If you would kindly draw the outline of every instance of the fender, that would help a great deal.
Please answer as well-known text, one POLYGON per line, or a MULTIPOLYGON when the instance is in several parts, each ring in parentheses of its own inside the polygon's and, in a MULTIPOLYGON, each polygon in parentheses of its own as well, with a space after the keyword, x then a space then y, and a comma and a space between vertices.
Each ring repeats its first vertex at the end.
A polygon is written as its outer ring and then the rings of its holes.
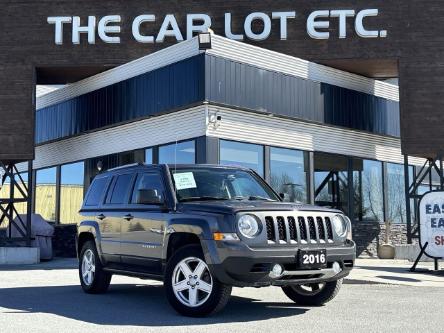
POLYGON ((167 227, 165 231, 164 240, 164 244, 162 252, 162 259, 166 260, 167 256, 167 252, 169 240, 171 235, 178 232, 183 233, 188 233, 196 235, 199 239, 206 258, 208 251, 207 246, 205 240, 212 239, 213 230, 217 225, 217 221, 208 220, 208 216, 206 219, 201 217, 191 217, 189 218, 175 218, 170 220, 167 227))
POLYGON ((101 245, 101 235, 98 223, 96 221, 90 220, 85 220, 87 221, 82 221, 77 227, 77 235, 76 244, 78 248, 78 240, 80 235, 86 233, 92 234, 95 240, 97 250, 100 259, 103 263, 103 259, 101 245))

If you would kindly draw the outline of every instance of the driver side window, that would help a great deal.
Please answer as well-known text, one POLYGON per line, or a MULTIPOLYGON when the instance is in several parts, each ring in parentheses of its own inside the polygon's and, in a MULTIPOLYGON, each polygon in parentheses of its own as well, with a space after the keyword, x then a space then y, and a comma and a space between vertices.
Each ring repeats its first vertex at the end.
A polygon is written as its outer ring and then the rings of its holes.
POLYGON ((141 191, 152 190, 151 193, 159 198, 159 200, 163 199, 164 193, 164 187, 162 181, 161 175, 157 173, 143 173, 138 175, 133 193, 131 203, 136 205, 139 201, 139 196, 141 191))

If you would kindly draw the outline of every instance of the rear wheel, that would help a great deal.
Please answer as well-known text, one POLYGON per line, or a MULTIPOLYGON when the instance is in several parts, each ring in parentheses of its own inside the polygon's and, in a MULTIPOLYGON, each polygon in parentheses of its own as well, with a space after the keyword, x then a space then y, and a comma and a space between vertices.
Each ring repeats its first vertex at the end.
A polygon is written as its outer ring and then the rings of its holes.
POLYGON ((341 287, 343 279, 338 279, 340 280, 330 282, 320 283, 301 285, 296 285, 286 286, 282 287, 283 290, 287 297, 288 297, 297 304, 301 305, 318 306, 323 305, 327 303, 333 299, 338 293, 341 287))
POLYGON ((94 241, 88 241, 84 243, 81 251, 79 263, 79 276, 82 288, 86 293, 96 294, 103 293, 107 291, 110 284, 111 278, 111 274, 103 270, 103 267, 100 261, 94 241))
POLYGON ((204 257, 200 247, 192 245, 193 246, 186 246, 178 250, 168 262, 165 274, 165 286, 168 301, 176 311, 185 316, 200 317, 216 313, 222 309, 228 301, 231 293, 231 286, 225 285, 212 276, 204 257))

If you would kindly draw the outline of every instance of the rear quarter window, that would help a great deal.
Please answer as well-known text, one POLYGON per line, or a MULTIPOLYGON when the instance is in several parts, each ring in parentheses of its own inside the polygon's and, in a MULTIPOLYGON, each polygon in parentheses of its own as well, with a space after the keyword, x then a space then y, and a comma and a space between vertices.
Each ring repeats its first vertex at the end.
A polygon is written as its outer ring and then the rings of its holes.
POLYGON ((108 177, 102 177, 104 178, 95 179, 92 184, 87 196, 85 203, 85 206, 97 206, 101 203, 100 201, 103 196, 104 191, 108 181, 108 177))

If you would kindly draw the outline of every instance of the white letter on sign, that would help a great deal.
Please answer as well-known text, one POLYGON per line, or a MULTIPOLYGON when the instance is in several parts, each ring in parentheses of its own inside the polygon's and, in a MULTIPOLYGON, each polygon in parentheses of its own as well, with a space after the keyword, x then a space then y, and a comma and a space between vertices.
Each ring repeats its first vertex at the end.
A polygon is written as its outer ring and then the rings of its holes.
POLYGON ((120 43, 120 37, 114 36, 116 37, 111 37, 106 34, 111 33, 120 33, 121 30, 119 25, 113 26, 108 26, 108 24, 113 23, 120 23, 121 21, 121 16, 119 15, 111 15, 103 17, 99 22, 98 25, 98 34, 99 36, 102 40, 103 41, 107 43, 120 43))
POLYGON ((165 37, 170 36, 175 37, 177 41, 183 41, 183 37, 176 20, 174 15, 173 14, 170 14, 166 15, 158 35, 156 39, 156 42, 160 43, 164 42, 165 37), (172 29, 168 29, 170 25, 172 29))
POLYGON ((307 31, 310 36, 311 37, 315 39, 329 39, 329 32, 320 32, 316 30, 319 29, 328 29, 329 27, 329 21, 314 21, 318 18, 328 18, 330 14, 328 10, 319 10, 321 11, 316 11, 312 12, 308 18, 307 23, 307 31))
POLYGON ((69 17, 48 17, 46 21, 50 24, 55 24, 55 44, 60 45, 64 44, 63 43, 63 24, 66 23, 71 23, 73 18, 69 17))
POLYGON ((212 22, 211 23, 211 19, 208 15, 204 14, 188 14, 187 17, 187 39, 192 39, 193 37, 194 32, 208 32, 208 30, 211 26, 212 22), (196 25, 195 25, 195 21, 200 21, 203 23, 196 25))
POLYGON ((241 34, 233 34, 231 30, 231 21, 232 23, 231 13, 225 13, 225 36, 230 39, 235 40, 243 40, 244 38, 245 37, 241 34))
POLYGON ((271 20, 270 18, 267 14, 263 13, 258 12, 250 14, 246 18, 244 24, 244 29, 247 37, 253 40, 260 41, 264 40, 268 38, 271 32, 271 20), (255 20, 259 20, 263 21, 263 30, 261 33, 257 34, 252 31, 252 22, 255 20))
POLYGON ((132 33, 137 42, 144 43, 154 43, 154 37, 152 36, 145 36, 140 33, 140 27, 142 23, 147 22, 154 22, 155 20, 155 15, 140 15, 135 18, 132 25, 132 33))
POLYGON ((80 44, 80 33, 87 33, 88 37, 88 43, 91 44, 95 44, 95 36, 96 20, 95 16, 89 16, 88 19, 88 25, 86 26, 80 26, 80 17, 76 16, 73 17, 72 30, 72 43, 75 44, 80 44))
POLYGON ((347 17, 354 17, 355 15, 355 11, 353 10, 332 10, 330 13, 330 17, 335 17, 339 18, 339 38, 344 39, 342 38, 346 38, 346 23, 347 17))
POLYGON ((293 19, 297 16, 295 11, 292 12, 273 12, 272 14, 272 18, 275 19, 280 19, 280 36, 281 40, 287 40, 287 27, 288 19, 293 19))
POLYGON ((379 12, 378 9, 367 9, 359 12, 356 17, 355 26, 356 33, 361 37, 366 38, 368 38, 387 37, 387 31, 383 30, 384 31, 366 30, 364 27, 363 20, 367 17, 373 17, 378 16, 379 12))

